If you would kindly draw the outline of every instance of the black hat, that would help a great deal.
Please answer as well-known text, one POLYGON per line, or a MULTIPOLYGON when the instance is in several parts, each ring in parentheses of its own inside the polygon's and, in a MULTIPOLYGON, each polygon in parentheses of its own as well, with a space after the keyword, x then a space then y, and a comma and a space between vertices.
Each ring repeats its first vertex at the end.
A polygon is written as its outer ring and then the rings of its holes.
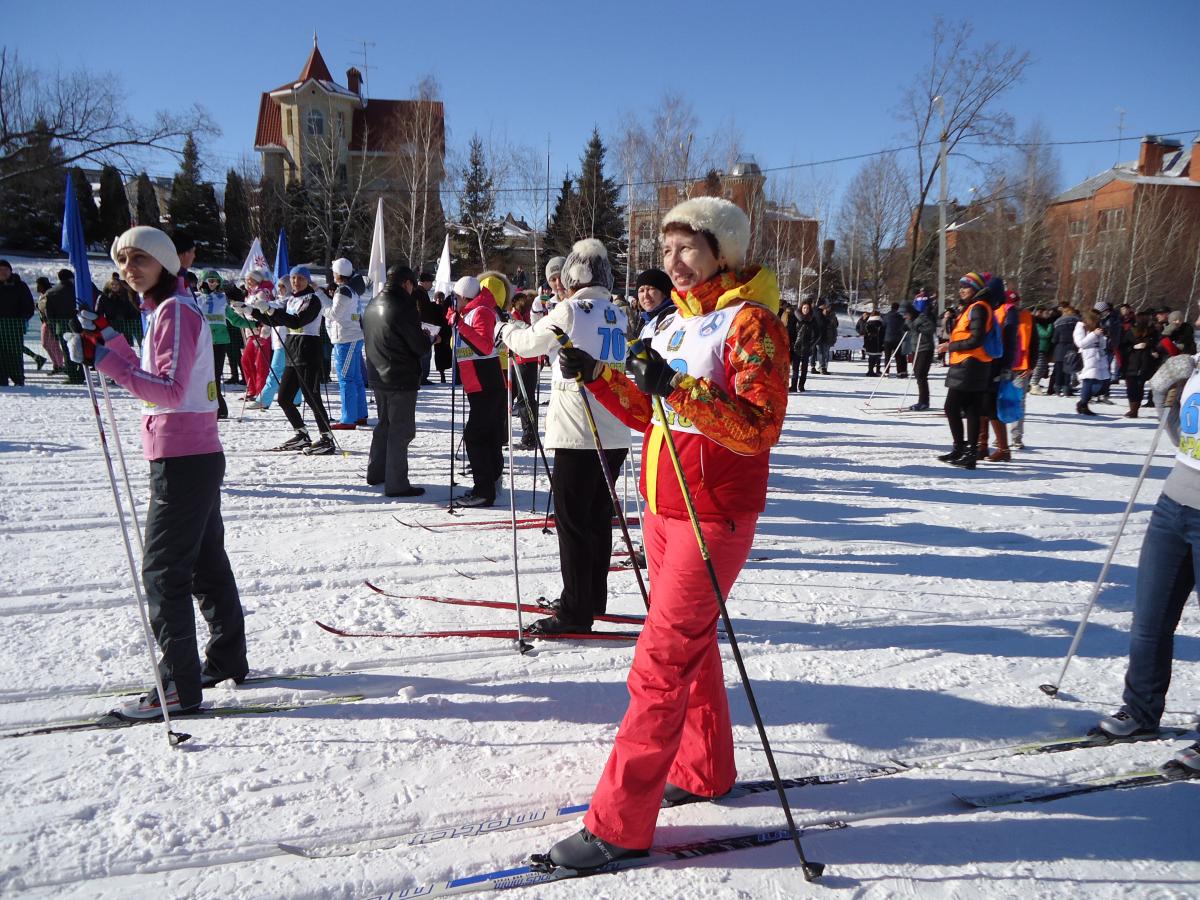
POLYGON ((669 297, 671 294, 673 286, 668 275, 662 270, 656 268, 653 268, 642 271, 637 277, 635 286, 639 288, 644 285, 652 287, 660 291, 664 296, 669 297))
POLYGON ((423 270, 420 274, 418 281, 423 282, 431 282, 435 280, 435 275, 427 270, 423 270))
POLYGON ((196 245, 194 240, 187 232, 180 230, 175 230, 172 235, 172 241, 177 253, 181 253, 196 249, 196 245))

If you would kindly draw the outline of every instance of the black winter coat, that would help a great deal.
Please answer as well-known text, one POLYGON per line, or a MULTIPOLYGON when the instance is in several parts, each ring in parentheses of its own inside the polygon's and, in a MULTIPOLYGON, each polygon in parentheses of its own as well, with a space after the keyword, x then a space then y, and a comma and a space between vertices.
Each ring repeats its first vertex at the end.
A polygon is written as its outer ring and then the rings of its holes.
POLYGON ((50 320, 65 320, 73 318, 76 313, 76 306, 75 285, 73 280, 65 280, 57 283, 48 290, 45 295, 46 318, 50 320))
POLYGON ((936 344, 935 337, 936 323, 930 316, 924 313, 919 313, 908 322, 908 328, 911 339, 914 356, 918 354, 932 354, 936 344))
POLYGON ((797 316, 796 337, 792 344, 792 351, 798 353, 805 353, 810 352, 814 346, 823 340, 823 324, 814 313, 807 316, 797 316))
POLYGON ((897 309, 883 314, 881 318, 885 328, 884 339, 887 344, 892 345, 900 343, 907 332, 907 328, 904 316, 897 309))
POLYGON ((1078 316, 1066 314, 1059 317, 1054 324, 1051 339, 1051 346, 1052 360, 1057 363, 1061 363, 1073 358, 1078 353, 1074 341, 1074 327, 1080 320, 1078 316))
POLYGON ((882 319, 872 315, 863 326, 863 349, 869 354, 881 354, 884 350, 884 339, 885 327, 882 319))
MULTIPOLYGON (((993 362, 969 357, 958 362, 952 363, 949 367, 945 382, 947 388, 973 392, 987 391, 991 385, 993 374, 993 362)), ((970 337, 949 343, 950 352, 972 350, 982 346, 986 338, 987 314, 980 304, 972 305, 970 318, 967 323, 970 337)))
POLYGON ((420 363, 422 356, 430 350, 430 340, 421 326, 419 314, 414 296, 404 292, 402 287, 389 282, 381 292, 369 302, 363 314, 362 324, 367 365, 368 382, 374 390, 417 390, 424 375, 420 363))
POLYGON ((14 271, 6 282, 0 283, 0 318, 12 318, 26 321, 34 315, 35 305, 29 288, 14 271))

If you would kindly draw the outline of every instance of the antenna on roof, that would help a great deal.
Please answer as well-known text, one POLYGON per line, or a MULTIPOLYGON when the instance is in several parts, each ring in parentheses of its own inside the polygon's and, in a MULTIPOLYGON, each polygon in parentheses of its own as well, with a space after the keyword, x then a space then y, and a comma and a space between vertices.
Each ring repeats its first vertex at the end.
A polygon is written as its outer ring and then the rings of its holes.
POLYGON ((1122 151, 1123 135, 1125 124, 1126 109, 1119 107, 1114 110, 1119 114, 1118 129, 1117 158, 1114 166, 1120 164, 1122 151))
POLYGON ((364 40, 355 42, 363 48, 354 55, 360 55, 362 59, 361 71, 363 76, 362 87, 362 93, 364 98, 368 96, 369 72, 372 68, 368 63, 368 48, 374 48, 377 43, 364 40))
POLYGON ((317 46, 317 32, 314 28, 313 40, 314 48, 317 46))

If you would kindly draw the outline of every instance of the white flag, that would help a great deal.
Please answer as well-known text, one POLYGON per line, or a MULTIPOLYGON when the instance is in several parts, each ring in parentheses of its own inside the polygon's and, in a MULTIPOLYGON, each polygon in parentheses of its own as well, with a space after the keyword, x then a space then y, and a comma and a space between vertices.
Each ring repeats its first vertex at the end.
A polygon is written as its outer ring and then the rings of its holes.
POLYGON ((449 239, 447 234, 435 275, 434 284, 434 292, 441 292, 448 298, 453 290, 453 282, 451 278, 451 269, 449 239))
POLYGON ((260 269, 269 274, 271 270, 264 255, 259 238, 255 236, 247 257, 239 273, 239 279, 244 281, 248 273, 253 269, 260 269))
POLYGON ((383 289, 386 279, 386 260, 383 211, 383 199, 379 198, 377 208, 368 269, 368 278, 371 283, 370 295, 375 296, 383 289))

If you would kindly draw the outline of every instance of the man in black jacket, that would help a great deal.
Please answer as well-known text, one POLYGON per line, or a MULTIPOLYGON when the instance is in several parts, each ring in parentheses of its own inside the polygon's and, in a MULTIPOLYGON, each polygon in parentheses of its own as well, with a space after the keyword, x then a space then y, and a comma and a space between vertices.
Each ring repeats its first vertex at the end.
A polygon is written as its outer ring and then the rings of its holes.
MULTIPOLYGON (((74 274, 71 269, 62 269, 57 272, 58 282, 46 292, 46 316, 56 339, 61 345, 64 335, 68 333, 70 324, 76 315, 77 304, 74 274)), ((63 344, 67 384, 84 384, 83 367, 72 361, 63 344)))
POLYGON ((907 332, 907 323, 904 316, 899 310, 899 302, 892 302, 889 311, 881 316, 884 326, 884 340, 885 372, 889 372, 892 362, 894 361, 898 378, 907 378, 907 359, 905 354, 899 351, 907 332))
MULTIPOLYGON (((34 314, 35 308, 31 293, 28 287, 12 269, 11 265, 5 260, 0 260, 0 386, 6 386, 11 382, 15 386, 24 386, 24 369, 22 355, 24 351, 24 335, 28 319, 34 314)), ((39 370, 45 361, 40 356, 39 370)))
POLYGON ((407 448, 416 435, 415 416, 417 393, 424 373, 422 361, 430 351, 430 340, 421 326, 414 290, 416 278, 407 266, 393 266, 388 272, 384 289, 366 306, 362 323, 367 364, 368 381, 375 394, 379 422, 373 433, 366 478, 369 485, 383 484, 387 497, 415 497, 425 493, 423 488, 411 486, 408 476, 407 448))

